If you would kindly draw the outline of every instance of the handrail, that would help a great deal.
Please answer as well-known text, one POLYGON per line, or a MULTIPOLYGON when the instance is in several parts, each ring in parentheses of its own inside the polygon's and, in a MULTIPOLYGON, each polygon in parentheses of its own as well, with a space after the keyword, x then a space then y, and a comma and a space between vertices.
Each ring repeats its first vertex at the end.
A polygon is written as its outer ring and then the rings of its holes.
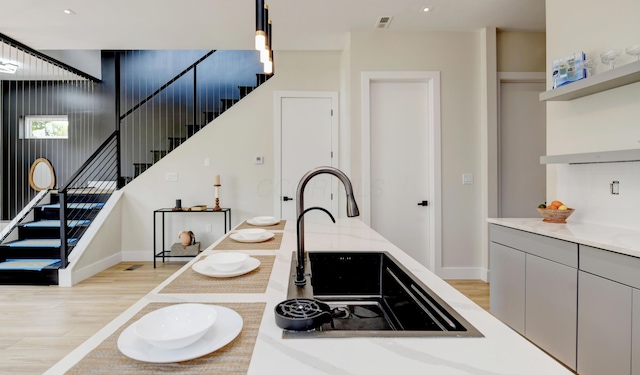
POLYGON ((17 41, 1 33, 0 34, 0 39, 4 40, 6 43, 23 50, 50 63, 58 66, 73 73, 90 80, 98 83, 102 81, 101 80, 86 73, 81 71, 80 70, 60 61, 40 52, 17 41))
POLYGON ((92 219, 97 202, 102 202, 102 196, 111 194, 113 187, 106 188, 100 183, 91 187, 91 181, 103 181, 108 184, 112 179, 116 181, 116 188, 120 188, 120 158, 119 149, 120 139, 118 129, 111 134, 72 176, 62 189, 58 190, 60 229, 60 268, 66 268, 68 264, 69 247, 76 244, 69 244, 69 239, 78 234, 79 228, 70 228, 69 223, 73 221, 79 222, 92 219), (68 197, 70 186, 80 190, 83 194, 75 197, 73 201, 77 206, 67 207, 68 197), (81 182, 80 188, 76 187, 77 182, 81 182), (86 186, 85 182, 90 182, 86 186))
POLYGON ((119 117, 121 121, 136 110, 146 103, 161 92, 166 88, 183 76, 196 67, 197 65, 205 60, 214 53, 217 51, 213 49, 181 72, 173 78, 167 82, 155 91, 146 98, 141 101, 125 113, 119 117))
POLYGON ((108 145, 113 138, 118 137, 119 132, 120 131, 116 130, 109 136, 87 160, 71 177, 62 189, 59 190, 59 192, 66 192, 70 186, 79 175, 83 173, 86 169, 108 145))

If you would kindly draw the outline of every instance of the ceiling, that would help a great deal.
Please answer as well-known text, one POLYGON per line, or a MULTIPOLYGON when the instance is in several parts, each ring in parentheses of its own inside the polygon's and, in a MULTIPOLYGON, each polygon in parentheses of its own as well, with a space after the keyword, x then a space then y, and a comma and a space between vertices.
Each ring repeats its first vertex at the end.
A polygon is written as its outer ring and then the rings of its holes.
MULTIPOLYGON (((0 0, 2 11, 0 15, 0 32, 35 49, 252 49, 255 20, 254 0, 37 0, 0 0), (66 15, 63 9, 72 9, 76 14, 66 15)), ((373 30, 378 19, 384 16, 393 16, 389 28, 375 32, 444 30, 449 31, 468 31, 490 26, 506 30, 545 31, 545 0, 274 0, 266 0, 273 23, 273 49, 278 50, 343 50, 350 31, 373 30), (421 10, 426 6, 433 7, 432 11, 426 13, 421 10)))

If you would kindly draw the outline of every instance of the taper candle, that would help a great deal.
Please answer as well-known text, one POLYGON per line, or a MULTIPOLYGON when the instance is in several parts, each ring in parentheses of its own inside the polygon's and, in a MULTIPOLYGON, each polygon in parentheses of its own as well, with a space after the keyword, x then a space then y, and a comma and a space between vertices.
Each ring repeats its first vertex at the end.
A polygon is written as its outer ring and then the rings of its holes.
POLYGON ((222 185, 220 183, 220 176, 219 174, 214 176, 214 186, 218 186, 222 185))

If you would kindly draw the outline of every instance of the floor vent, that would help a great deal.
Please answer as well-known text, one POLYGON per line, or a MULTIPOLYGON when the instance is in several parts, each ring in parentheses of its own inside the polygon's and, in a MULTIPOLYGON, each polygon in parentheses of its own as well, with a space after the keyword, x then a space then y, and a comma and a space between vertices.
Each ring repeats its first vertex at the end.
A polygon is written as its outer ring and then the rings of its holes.
POLYGON ((376 29, 384 29, 388 28, 390 24, 393 17, 389 16, 385 16, 387 17, 380 17, 377 22, 375 26, 376 29))
POLYGON ((126 271, 132 271, 142 266, 142 264, 136 264, 131 266, 128 268, 124 270, 126 271))

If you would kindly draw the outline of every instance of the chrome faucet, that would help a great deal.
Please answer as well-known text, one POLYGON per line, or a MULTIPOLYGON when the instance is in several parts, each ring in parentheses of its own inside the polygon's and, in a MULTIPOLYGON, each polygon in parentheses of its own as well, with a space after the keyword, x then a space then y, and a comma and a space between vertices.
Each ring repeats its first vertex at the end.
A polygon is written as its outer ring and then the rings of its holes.
MULTIPOLYGON (((344 172, 336 168, 327 166, 317 167, 307 172, 301 179, 298 185, 296 194, 297 202, 297 207, 296 211, 297 219, 297 260, 295 285, 301 286, 306 284, 306 280, 304 276, 305 241, 304 240, 304 215, 308 210, 304 212, 304 191, 306 186, 310 179, 319 174, 330 174, 339 178, 345 187, 347 200, 347 216, 352 217, 359 216, 359 210, 356 203, 351 182, 344 172)), ((329 212, 323 209, 328 214, 329 212)))

